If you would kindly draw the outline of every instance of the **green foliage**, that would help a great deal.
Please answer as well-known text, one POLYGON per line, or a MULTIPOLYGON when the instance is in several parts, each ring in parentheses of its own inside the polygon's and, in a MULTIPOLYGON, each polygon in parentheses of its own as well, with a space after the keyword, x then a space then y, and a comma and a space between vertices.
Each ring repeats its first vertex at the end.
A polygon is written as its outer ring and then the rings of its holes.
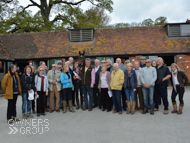
POLYGON ((154 25, 165 25, 167 22, 167 18, 162 16, 159 17, 155 20, 154 25))

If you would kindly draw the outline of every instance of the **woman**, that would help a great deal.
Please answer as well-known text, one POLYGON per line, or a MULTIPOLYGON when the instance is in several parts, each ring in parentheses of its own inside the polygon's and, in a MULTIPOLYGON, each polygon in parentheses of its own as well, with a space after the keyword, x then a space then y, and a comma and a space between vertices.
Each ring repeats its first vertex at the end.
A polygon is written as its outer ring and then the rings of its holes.
POLYGON ((133 67, 131 63, 128 63, 127 66, 127 68, 124 73, 125 77, 124 80, 124 88, 127 100, 127 105, 128 109, 127 114, 131 113, 133 115, 135 112, 135 104, 136 106, 135 97, 135 93, 137 86, 137 79, 135 71, 134 72, 133 67), (130 96, 131 94, 132 102, 132 110, 131 112, 131 107, 130 96))
POLYGON ((110 112, 112 107, 112 99, 110 96, 109 98, 108 91, 111 91, 110 85, 111 77, 110 72, 107 71, 107 66, 105 65, 100 66, 102 67, 101 69, 102 71, 100 72, 99 79, 99 83, 98 87, 100 90, 101 97, 102 101, 103 108, 102 111, 105 111, 107 108, 107 112, 110 112))
POLYGON ((82 94, 81 81, 79 74, 81 73, 79 73, 80 71, 78 66, 78 62, 77 61, 74 65, 74 72, 73 70, 74 74, 74 93, 76 96, 76 100, 77 104, 76 109, 79 109, 80 108, 79 103, 78 91, 80 90, 80 95, 81 109, 83 108, 83 98, 82 94))
POLYGON ((157 65, 156 61, 154 59, 151 64, 153 66, 151 67, 156 67, 157 65))
POLYGON ((72 107, 72 91, 74 91, 74 89, 72 81, 72 77, 69 71, 69 67, 68 65, 64 65, 62 71, 60 78, 61 78, 61 82, 63 86, 63 95, 62 93, 63 97, 63 113, 66 113, 66 106, 67 100, 68 100, 70 112, 75 112, 72 107))
POLYGON ((7 116, 7 123, 11 124, 14 121, 20 121, 16 116, 17 112, 16 114, 16 104, 18 95, 21 95, 21 87, 18 74, 16 71, 16 66, 13 64, 12 64, 9 66, 9 70, 7 74, 6 73, 2 81, 1 82, 1 87, 5 93, 5 98, 8 99, 7 116))
POLYGON ((31 100, 28 99, 29 93, 31 93, 33 89, 34 92, 36 92, 35 84, 34 79, 35 78, 33 74, 31 74, 32 70, 33 69, 29 66, 26 66, 24 70, 24 73, 21 78, 22 92, 22 111, 23 119, 31 118, 33 117, 30 112, 31 110, 31 100), (27 107, 27 112, 26 110, 27 107))
POLYGON ((173 87, 171 99, 172 99, 173 107, 174 108, 172 112, 170 113, 177 113, 178 115, 182 114, 182 112, 184 104, 183 97, 185 90, 185 86, 189 85, 188 84, 188 78, 184 72, 180 70, 180 69, 177 64, 173 63, 171 66, 171 71, 172 75, 171 78, 171 82, 173 87), (177 93, 179 96, 179 100, 180 102, 179 107, 179 111, 177 111, 177 107, 175 97, 176 99, 177 93))
MULTIPOLYGON (((32 109, 34 115, 35 113, 35 97, 33 101, 32 99, 32 109)), ((32 70, 31 74, 35 77, 36 73, 35 68, 34 66, 31 66, 32 70)))
POLYGON ((41 112, 41 115, 45 116, 46 115, 45 112, 45 99, 47 95, 48 97, 48 81, 47 76, 44 75, 44 67, 40 66, 38 69, 38 73, 35 77, 35 85, 37 93, 34 94, 37 96, 37 115, 39 118, 40 114, 41 112))

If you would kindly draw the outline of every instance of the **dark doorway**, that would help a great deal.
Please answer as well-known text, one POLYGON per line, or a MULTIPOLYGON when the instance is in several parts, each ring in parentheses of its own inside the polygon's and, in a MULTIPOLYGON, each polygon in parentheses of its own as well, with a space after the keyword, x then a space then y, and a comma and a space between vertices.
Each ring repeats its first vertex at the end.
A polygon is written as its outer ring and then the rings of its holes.
POLYGON ((174 56, 160 56, 163 58, 164 62, 166 65, 167 66, 171 66, 172 63, 174 63, 174 56))
POLYGON ((20 67, 20 71, 23 73, 24 72, 24 68, 28 65, 29 65, 29 62, 27 61, 18 61, 20 62, 15 62, 17 63, 17 67, 20 67))

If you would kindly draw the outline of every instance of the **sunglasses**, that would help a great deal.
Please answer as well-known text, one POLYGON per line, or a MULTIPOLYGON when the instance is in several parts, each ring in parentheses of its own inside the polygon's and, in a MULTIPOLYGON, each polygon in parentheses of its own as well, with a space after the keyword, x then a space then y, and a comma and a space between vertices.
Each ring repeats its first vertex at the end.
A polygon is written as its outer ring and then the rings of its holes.
POLYGON ((126 62, 124 63, 128 63, 130 62, 126 62))
POLYGON ((57 66, 53 66, 51 67, 55 67, 57 66))
POLYGON ((107 63, 105 62, 100 62, 103 63, 107 63))
POLYGON ((45 70, 41 70, 39 71, 43 71, 45 70))
POLYGON ((149 63, 151 62, 147 62, 145 63, 149 63))

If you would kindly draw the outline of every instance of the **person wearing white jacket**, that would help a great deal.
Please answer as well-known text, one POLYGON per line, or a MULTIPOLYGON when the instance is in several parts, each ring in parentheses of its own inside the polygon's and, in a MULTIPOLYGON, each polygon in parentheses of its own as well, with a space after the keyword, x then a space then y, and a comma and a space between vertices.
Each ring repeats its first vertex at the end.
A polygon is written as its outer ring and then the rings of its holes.
POLYGON ((45 116, 45 96, 49 95, 48 94, 48 85, 49 87, 47 76, 46 77, 43 73, 45 69, 41 66, 38 69, 38 73, 35 77, 35 86, 37 91, 37 94, 35 93, 36 97, 37 95, 38 94, 39 97, 37 99, 37 115, 39 118, 41 112, 41 115, 45 116))

